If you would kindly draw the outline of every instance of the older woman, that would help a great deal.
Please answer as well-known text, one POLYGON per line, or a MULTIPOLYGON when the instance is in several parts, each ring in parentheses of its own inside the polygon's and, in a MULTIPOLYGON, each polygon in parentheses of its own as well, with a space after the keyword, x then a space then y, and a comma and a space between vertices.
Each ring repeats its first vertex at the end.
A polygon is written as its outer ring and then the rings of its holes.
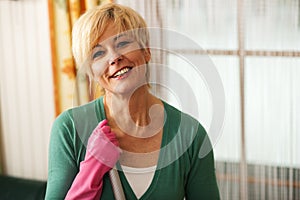
POLYGON ((55 121, 52 128, 49 153, 49 172, 46 199, 114 199, 111 183, 107 172, 116 165, 118 171, 126 199, 220 199, 215 175, 213 151, 211 150, 205 157, 199 158, 199 151, 206 134, 205 130, 196 120, 153 95, 149 92, 148 75, 148 63, 151 58, 151 52, 149 48, 149 34, 144 20, 139 14, 130 8, 116 4, 111 3, 90 10, 80 17, 73 29, 73 53, 77 64, 83 68, 92 80, 96 80, 105 90, 105 95, 85 105, 68 110, 62 113, 55 121))

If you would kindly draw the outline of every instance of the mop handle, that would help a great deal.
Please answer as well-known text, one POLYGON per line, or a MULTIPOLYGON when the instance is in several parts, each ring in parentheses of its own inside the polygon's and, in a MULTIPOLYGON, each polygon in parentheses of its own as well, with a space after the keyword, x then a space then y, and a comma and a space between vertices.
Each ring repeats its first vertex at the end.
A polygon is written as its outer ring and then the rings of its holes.
POLYGON ((113 192, 115 197, 115 200, 126 200, 125 197, 121 182, 119 176, 119 175, 116 169, 115 170, 114 168, 109 171, 109 175, 112 185, 113 192))

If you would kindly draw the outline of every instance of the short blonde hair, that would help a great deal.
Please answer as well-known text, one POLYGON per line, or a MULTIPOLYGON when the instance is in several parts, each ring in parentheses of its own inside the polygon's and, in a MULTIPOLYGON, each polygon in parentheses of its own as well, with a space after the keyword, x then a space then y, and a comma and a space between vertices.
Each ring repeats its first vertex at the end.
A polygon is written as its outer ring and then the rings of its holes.
POLYGON ((75 59, 77 65, 82 68, 83 72, 87 74, 91 79, 93 75, 91 68, 91 53, 94 46, 98 43, 100 38, 105 30, 109 22, 113 22, 119 31, 120 33, 129 30, 133 30, 133 35, 138 42, 142 48, 147 48, 149 41, 149 34, 145 20, 134 10, 126 6, 121 5, 114 3, 109 3, 90 9, 79 18, 74 25, 72 31, 72 47, 73 55, 75 59))

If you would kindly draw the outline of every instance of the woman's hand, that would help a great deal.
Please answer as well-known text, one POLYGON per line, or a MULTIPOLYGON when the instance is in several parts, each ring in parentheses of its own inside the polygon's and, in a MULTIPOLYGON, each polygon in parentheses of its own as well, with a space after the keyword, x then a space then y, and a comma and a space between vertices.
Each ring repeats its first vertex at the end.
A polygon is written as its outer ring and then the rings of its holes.
POLYGON ((65 199, 99 199, 101 195, 103 183, 103 178, 104 174, 108 172, 115 164, 119 158, 121 152, 115 133, 111 132, 110 128, 107 124, 107 120, 102 120, 97 126, 92 133, 88 141, 86 153, 85 158, 80 164, 80 168, 79 172, 75 178, 71 187, 69 190, 65 199))
POLYGON ((119 147, 119 144, 117 139, 115 133, 111 132, 111 128, 107 125, 107 121, 106 119, 102 121, 101 121, 92 133, 88 141, 86 154, 85 159, 85 161, 91 159, 91 158, 96 159, 100 162, 108 167, 112 168, 115 164, 119 158, 121 151, 119 147))

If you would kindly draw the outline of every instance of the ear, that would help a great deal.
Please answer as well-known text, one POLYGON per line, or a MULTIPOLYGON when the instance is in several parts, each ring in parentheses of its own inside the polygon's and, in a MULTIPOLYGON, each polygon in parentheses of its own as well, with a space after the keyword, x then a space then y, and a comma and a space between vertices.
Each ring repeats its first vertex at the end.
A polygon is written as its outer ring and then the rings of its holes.
POLYGON ((146 62, 147 63, 150 61, 151 57, 151 53, 150 48, 145 48, 144 50, 144 54, 146 62))

